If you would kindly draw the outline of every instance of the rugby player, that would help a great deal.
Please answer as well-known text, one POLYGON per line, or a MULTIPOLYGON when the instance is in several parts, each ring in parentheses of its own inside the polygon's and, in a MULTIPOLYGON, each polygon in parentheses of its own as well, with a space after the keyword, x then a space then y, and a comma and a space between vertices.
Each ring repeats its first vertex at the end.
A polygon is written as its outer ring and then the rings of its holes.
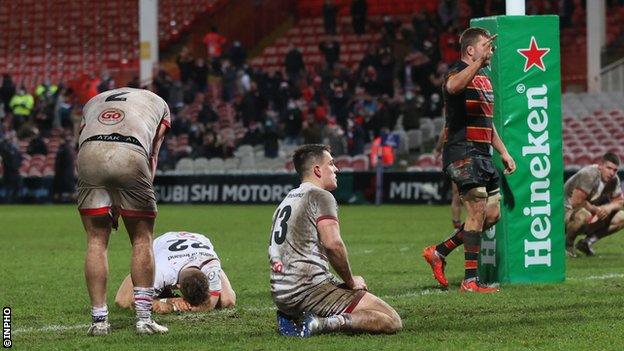
POLYGON ((575 248, 589 256, 594 255, 593 243, 624 228, 624 217, 622 192, 619 178, 617 172, 621 160, 614 154, 609 152, 605 154, 599 164, 590 165, 583 168, 564 183, 566 243, 566 254, 571 257, 576 257, 575 248), (583 233, 587 236, 575 244, 575 240, 578 235, 583 233))
POLYGON ((132 244, 131 277, 134 285, 133 296, 137 319, 136 332, 142 334, 166 333, 168 329, 152 320, 151 315, 153 293, 154 263, 152 248, 152 235, 157 210, 153 184, 159 150, 166 132, 170 126, 169 109, 165 101, 152 92, 142 89, 122 88, 104 92, 92 98, 84 107, 79 139, 79 150, 77 158, 78 184, 78 207, 87 236, 87 250, 85 264, 85 277, 92 307, 92 323, 88 330, 88 335, 105 335, 110 333, 106 300, 106 290, 108 270, 107 245, 112 228, 116 229, 118 215, 122 217, 132 244))
POLYGON ((507 175, 514 172, 516 167, 514 161, 507 151, 492 122, 494 107, 494 96, 491 83, 483 68, 489 65, 493 51, 492 41, 495 37, 482 28, 469 28, 463 32, 460 38, 461 59, 452 65, 445 77, 443 89, 446 117, 446 139, 443 150, 443 168, 457 186, 462 200, 466 208, 467 214, 464 224, 454 231, 451 237, 439 244, 424 249, 423 256, 432 269, 434 277, 444 288, 448 287, 448 281, 444 275, 445 257, 457 246, 464 244, 465 272, 460 288, 460 292, 494 292, 498 289, 480 285, 477 278, 477 265, 482 232, 498 222, 500 215, 499 175, 492 162, 491 147, 499 152, 507 175))
POLYGON ((362 277, 353 275, 349 264, 347 251, 340 234, 336 201, 330 192, 337 188, 336 168, 328 146, 317 144, 299 146, 292 157, 295 169, 302 181, 299 187, 290 191, 274 213, 270 237, 269 256, 271 268, 270 283, 272 296, 278 310, 278 330, 282 335, 297 336, 308 336, 320 333, 337 332, 395 333, 402 328, 402 321, 396 311, 385 302, 367 291, 367 285, 362 277), (329 271, 329 263, 343 281, 336 279, 329 271))
MULTIPOLYGON (((236 297, 228 278, 222 268, 218 257, 210 240, 205 236, 201 234, 185 232, 168 232, 155 239, 153 245, 155 260, 155 272, 154 287, 155 295, 158 299, 153 302, 153 311, 160 313, 195 311, 209 311, 214 309, 231 307, 235 305, 236 297), (182 297, 174 295, 174 290, 179 290, 182 297)), ((119 288, 115 300, 116 304, 123 308, 132 308, 132 280, 128 274, 119 288)))

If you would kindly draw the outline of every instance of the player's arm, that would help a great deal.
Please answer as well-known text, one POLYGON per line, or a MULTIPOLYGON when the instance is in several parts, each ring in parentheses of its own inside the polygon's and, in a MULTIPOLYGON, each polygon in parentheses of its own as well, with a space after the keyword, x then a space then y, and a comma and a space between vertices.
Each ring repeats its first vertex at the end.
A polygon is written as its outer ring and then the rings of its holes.
MULTIPOLYGON (((133 284, 130 275, 127 275, 123 281, 117 292, 115 299, 115 304, 121 308, 134 309, 134 301, 133 284)), ((161 299, 153 301, 152 310, 158 313, 168 313, 172 312, 178 308, 174 308, 173 301, 167 301, 173 299, 161 299)))
POLYGON ((494 125, 492 125, 492 145, 495 150, 501 155, 501 160, 505 167, 504 174, 510 174, 514 172, 516 168, 515 162, 508 152, 494 125))
POLYGON ((134 297, 133 292, 133 284, 130 275, 127 275, 120 286, 117 292, 115 299, 115 304, 122 308, 129 308, 129 309, 133 308, 134 297))
POLYGON ((152 152, 149 159, 152 173, 152 181, 153 181, 156 173, 159 151, 162 144, 164 140, 165 135, 168 129, 167 125, 162 122, 159 126, 158 130, 153 142, 152 148, 152 152))
POLYGON ((325 249, 330 263, 336 272, 349 288, 354 289, 366 289, 366 285, 361 277, 353 276, 348 259, 346 247, 340 235, 339 223, 334 219, 322 219, 317 224, 317 228, 321 243, 325 249))
POLYGON ((446 81, 445 86, 446 91, 451 95, 455 95, 461 93, 468 85, 472 80, 477 73, 484 65, 484 60, 477 60, 472 63, 462 70, 456 73, 451 73, 446 81))

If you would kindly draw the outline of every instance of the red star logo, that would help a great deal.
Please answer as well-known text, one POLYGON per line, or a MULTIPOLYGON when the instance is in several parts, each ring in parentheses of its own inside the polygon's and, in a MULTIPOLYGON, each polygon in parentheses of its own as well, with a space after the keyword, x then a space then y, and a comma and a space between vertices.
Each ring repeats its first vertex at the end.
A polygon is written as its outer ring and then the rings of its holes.
POLYGON ((538 47, 534 36, 532 36, 529 48, 525 49, 518 49, 517 52, 526 58, 526 60, 524 68, 524 72, 527 72, 531 67, 535 66, 539 68, 540 70, 545 71, 545 66, 543 61, 543 57, 550 51, 550 48, 540 48, 538 47))

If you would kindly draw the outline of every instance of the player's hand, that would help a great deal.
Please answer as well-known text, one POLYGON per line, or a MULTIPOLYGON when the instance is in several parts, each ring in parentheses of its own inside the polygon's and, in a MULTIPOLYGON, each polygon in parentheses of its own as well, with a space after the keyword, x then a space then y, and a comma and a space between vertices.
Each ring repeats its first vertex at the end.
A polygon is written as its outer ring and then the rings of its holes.
POLYGON ((502 161, 505 168, 504 170, 504 174, 506 175, 511 174, 516 170, 516 166, 515 162, 511 156, 507 153, 508 154, 501 155, 501 161, 502 161))
POLYGON ((482 57, 481 58, 481 67, 484 67, 490 64, 491 58, 493 54, 493 49, 492 40, 497 36, 494 36, 482 44, 483 51, 484 53, 482 57))
POLYGON ((167 302, 155 301, 154 300, 152 307, 153 312, 161 314, 165 314, 173 312, 173 305, 167 302))
POLYGON ((609 211, 604 207, 606 206, 598 206, 595 214, 598 218, 599 220, 603 220, 604 219, 609 215, 609 211))
POLYGON ((347 284, 351 290, 367 290, 367 286, 362 276, 353 276, 352 280, 352 284, 347 284))
POLYGON ((176 311, 190 311, 192 307, 189 303, 179 296, 178 298, 172 298, 168 299, 169 303, 173 306, 173 310, 176 311))

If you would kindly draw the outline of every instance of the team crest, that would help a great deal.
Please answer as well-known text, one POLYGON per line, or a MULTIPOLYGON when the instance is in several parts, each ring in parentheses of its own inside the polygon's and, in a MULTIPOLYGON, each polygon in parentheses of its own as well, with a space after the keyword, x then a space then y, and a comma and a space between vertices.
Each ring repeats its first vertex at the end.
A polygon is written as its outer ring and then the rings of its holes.
POLYGON ((124 112, 118 109, 111 108, 102 112, 98 117, 98 121, 103 124, 108 125, 114 125, 122 121, 125 117, 124 112))

